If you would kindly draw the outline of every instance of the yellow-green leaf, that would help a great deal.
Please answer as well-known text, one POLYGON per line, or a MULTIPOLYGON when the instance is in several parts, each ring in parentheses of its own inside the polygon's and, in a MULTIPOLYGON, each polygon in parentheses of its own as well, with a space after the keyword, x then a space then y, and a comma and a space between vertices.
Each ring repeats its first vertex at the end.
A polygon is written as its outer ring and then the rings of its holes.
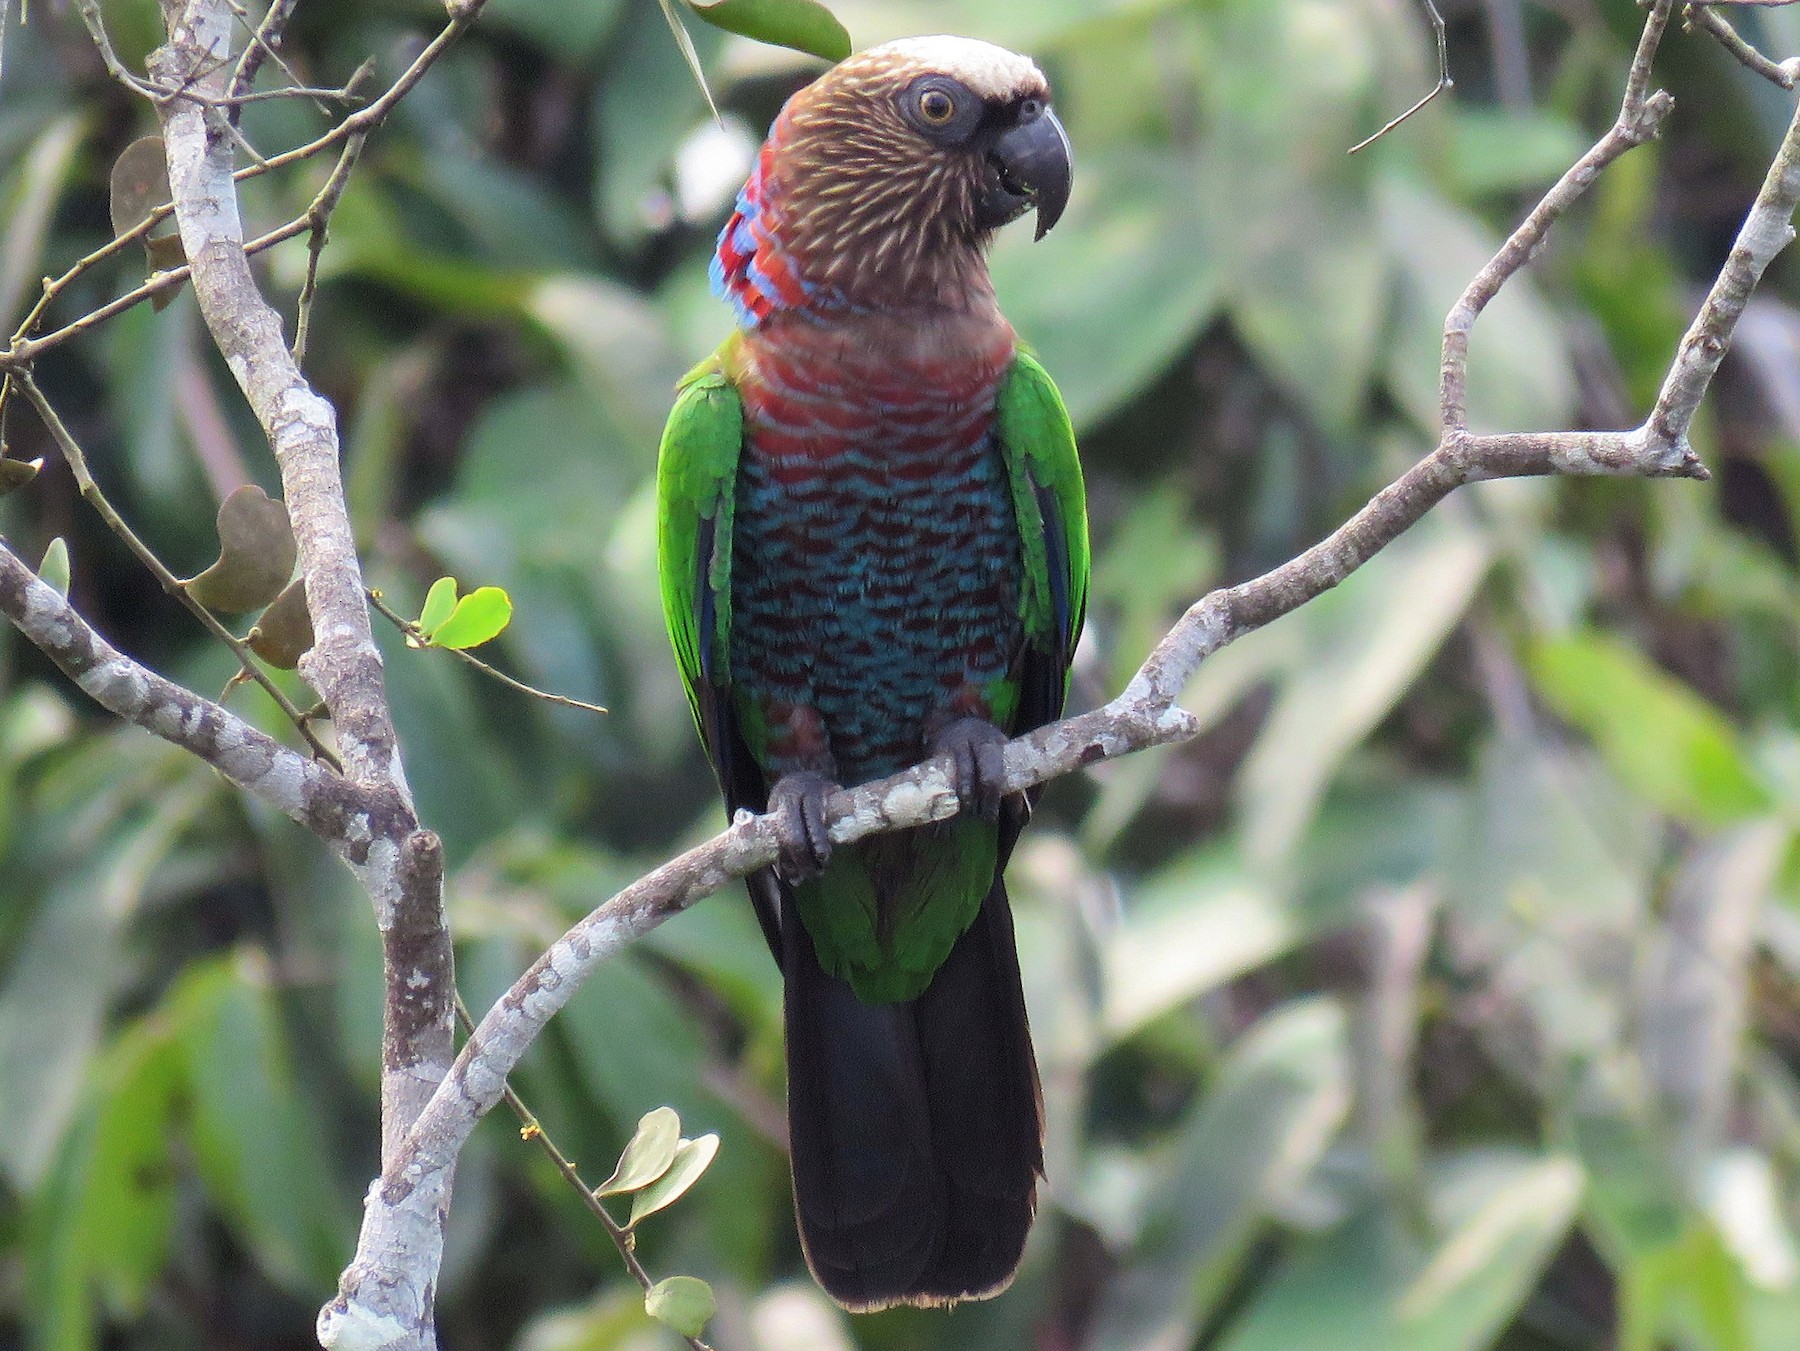
POLYGON ((456 606, 458 591, 454 578, 446 576, 436 580, 428 591, 417 625, 428 640, 432 634, 451 614, 456 606))
POLYGON ((645 1309, 650 1316, 686 1337, 698 1338, 716 1310, 716 1301, 709 1285, 699 1278, 688 1276, 672 1276, 656 1283, 645 1295, 645 1309))
POLYGON ((511 619, 512 605, 507 593, 499 587, 486 586, 469 593, 458 601, 449 617, 431 631, 427 640, 429 645, 453 649, 467 649, 486 643, 504 631, 511 619))
POLYGON ((57 535, 49 544, 37 570, 39 578, 62 596, 67 597, 70 582, 70 557, 67 544, 63 537, 57 535))
POLYGON ((0 458, 0 498, 29 484, 37 478, 44 461, 40 458, 28 461, 4 458, 0 458))
POLYGON ((641 1117, 634 1135, 625 1148, 612 1175, 594 1189, 597 1196, 606 1196, 633 1192, 647 1186, 665 1173, 673 1162, 681 1142, 679 1116, 672 1108, 664 1106, 652 1110, 641 1117))
POLYGON ((662 1176, 634 1196, 629 1224, 634 1226, 642 1219, 671 1205, 695 1184, 710 1165, 717 1153, 720 1141, 716 1134, 710 1133, 691 1140, 681 1140, 671 1163, 662 1176))

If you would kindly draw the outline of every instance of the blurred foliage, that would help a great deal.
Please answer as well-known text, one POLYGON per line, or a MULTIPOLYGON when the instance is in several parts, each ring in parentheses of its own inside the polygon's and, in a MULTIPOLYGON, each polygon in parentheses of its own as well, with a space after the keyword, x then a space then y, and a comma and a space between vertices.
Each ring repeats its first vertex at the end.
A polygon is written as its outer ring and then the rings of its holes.
MULTIPOLYGON (((1800 279, 1783 259, 1753 307, 1696 434, 1714 483, 1500 483, 1464 491, 1341 588, 1210 661, 1188 694, 1207 734, 1055 786, 1014 865, 1014 894, 1050 1122, 1050 1176, 1024 1271, 1005 1297, 955 1313, 844 1318, 804 1279, 781 1154, 779 982, 740 895, 705 902, 599 973, 525 1062, 516 1084, 570 1156, 608 1160, 659 1103, 723 1142, 707 1175, 641 1237, 648 1266, 708 1280, 724 1351, 1038 1347, 1245 1351, 1791 1351, 1800 1336, 1800 575, 1800 279)), ((373 141, 332 225, 308 368, 342 412, 354 513, 373 582, 408 616, 440 574, 506 588, 516 611, 485 655, 533 685, 608 705, 605 718, 533 702, 449 657, 382 634, 410 781, 446 845, 463 993, 479 1011, 565 923, 721 820, 660 627, 649 475, 673 380, 728 330, 704 280, 711 239, 779 101, 816 69, 800 56, 689 25, 726 116, 715 124, 651 0, 498 0, 373 141)), ((1312 543, 1431 442, 1441 315, 1517 214, 1613 116, 1640 13, 1631 2, 1447 4, 1458 92, 1354 160, 1342 152, 1430 84, 1428 30, 1408 0, 847 0, 831 6, 857 43, 950 29, 1032 51, 1049 69, 1080 160, 1075 201, 1044 244, 1008 231, 994 261, 1004 306, 1062 384, 1083 434, 1099 556, 1076 702, 1113 692, 1180 609, 1210 584, 1248 576, 1312 543)), ((365 899, 311 840, 143 733, 111 727, 25 645, 0 633, 0 1348, 301 1348, 352 1244, 358 1196, 375 1169, 380 957, 365 899)), ((1639 416, 1764 170, 1791 103, 1699 37, 1672 32, 1657 70, 1680 100, 1665 139, 1618 164, 1475 331, 1471 403, 1482 428, 1627 425, 1639 416)), ((277 487, 268 455, 184 295, 160 314, 143 305, 43 361, 38 375, 130 520, 181 576, 214 560, 218 502, 242 482, 277 487)), ((592 1351, 669 1346, 597 1225, 542 1158, 494 1121, 462 1159, 440 1296, 446 1344, 464 1351, 592 1351)), ((154 120, 105 76, 71 13, 41 3, 9 28, 0 106, 0 322, 16 323, 35 285, 106 239, 111 166, 154 120)), ((76 601, 126 650, 204 691, 221 689, 232 666, 89 514, 33 418, 13 410, 10 455, 48 467, 0 505, 0 525, 28 558, 63 538, 76 601)), ((338 84, 370 53, 391 79, 442 13, 413 0, 305 0, 287 50, 309 83, 338 84)), ((245 214, 263 229, 303 209, 325 164, 245 184, 245 214)), ((266 153, 317 133, 317 110, 282 100, 245 109, 246 135, 266 153)), ((136 252, 89 276, 52 315, 67 319, 142 279, 136 252)), ((128 62, 157 40, 152 0, 115 0, 107 18, 128 62)), ((1800 52, 1800 12, 1734 15, 1775 56, 1800 52)), ((306 259, 302 242, 269 257, 270 292, 291 311, 306 259)), ((237 688, 233 706, 279 731, 264 694, 237 688)))

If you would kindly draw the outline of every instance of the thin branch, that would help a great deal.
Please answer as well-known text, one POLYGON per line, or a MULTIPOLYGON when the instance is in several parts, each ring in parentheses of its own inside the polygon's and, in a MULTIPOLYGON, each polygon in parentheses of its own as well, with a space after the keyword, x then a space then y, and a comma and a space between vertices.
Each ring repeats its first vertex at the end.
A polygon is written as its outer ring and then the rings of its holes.
MULTIPOLYGON (((42 353, 81 333, 92 330, 121 313, 160 294, 176 289, 191 277, 191 265, 185 264, 155 273, 139 286, 58 329, 34 339, 23 340, 14 347, 0 351, 0 370, 25 370, 42 353)), ((243 251, 252 256, 306 232, 311 228, 310 213, 296 218, 246 244, 243 251)), ((49 288, 65 280, 72 281, 80 270, 117 250, 110 245, 91 255, 68 274, 46 284, 46 297, 39 308, 53 296, 49 288)), ((119 238, 127 241, 137 238, 143 226, 119 238)))
POLYGON ((127 69, 117 56, 106 28, 98 0, 76 0, 77 10, 109 74, 129 89, 152 101, 159 101, 165 94, 127 69))
MULTIPOLYGON (((597 714, 606 714, 610 711, 603 706, 571 697, 547 692, 506 674, 464 649, 439 648, 459 658, 479 671, 506 686, 541 701, 575 710, 597 714)), ((370 590, 367 594, 371 605, 419 647, 427 646, 424 635, 417 625, 389 607, 378 590, 370 590)))
POLYGON ((320 740, 300 711, 258 663, 246 642, 230 631, 207 607, 201 604, 120 515, 94 479, 82 449, 28 372, 14 372, 11 377, 32 405, 72 471, 80 494, 167 592, 196 617, 209 633, 233 652, 244 676, 257 683, 296 727, 319 759, 334 769, 341 768, 337 755, 320 740))
POLYGON ((1742 37, 1726 19, 1704 4, 1690 3, 1684 7, 1684 18, 1690 26, 1706 32, 1718 40, 1728 53, 1755 73, 1770 80, 1785 90, 1792 90, 1800 76, 1800 58, 1791 58, 1779 63, 1766 56, 1742 37))
POLYGON ((1632 148, 1655 138, 1674 101, 1666 92, 1646 93, 1650 64, 1667 23, 1673 0, 1655 0, 1635 53, 1619 117, 1605 135, 1562 176, 1475 277, 1446 317, 1440 373, 1441 427, 1446 434, 1467 432, 1467 362, 1469 335, 1477 319, 1505 283, 1527 263, 1543 243, 1554 223, 1582 196, 1604 168, 1632 148))
POLYGON ((1628 75, 1620 121, 1633 120, 1645 104, 1653 61, 1674 8, 1674 0, 1652 0, 1628 75))
MULTIPOLYGON (((316 139, 236 171, 232 177, 238 182, 312 158, 355 136, 366 135, 380 126, 398 103, 474 21, 486 0, 458 0, 450 5, 451 21, 442 29, 382 95, 316 139)), ((63 276, 45 282, 44 292, 0 355, 0 368, 17 369, 49 347, 185 279, 185 268, 158 275, 128 295, 36 342, 26 338, 51 302, 88 269, 147 235, 172 214, 173 205, 164 205, 147 214, 136 226, 73 265, 63 276)), ((310 216, 288 224, 252 244, 247 251, 255 252, 310 229, 310 216)))
POLYGON ((1373 144, 1413 117, 1441 95, 1455 87, 1450 75, 1448 61, 1446 24, 1433 0, 1422 0, 1434 30, 1438 67, 1438 79, 1433 88, 1406 110, 1392 119, 1377 131, 1349 149, 1347 153, 1353 155, 1373 144))
POLYGON ((1800 109, 1798 105, 1782 142, 1724 266, 1684 337, 1646 427, 1652 436, 1669 444, 1684 443, 1693 417, 1730 344, 1735 327, 1770 261, 1796 237, 1792 219, 1800 202, 1800 109))
POLYGON ((309 340, 312 305, 316 295, 318 269, 324 247, 328 240, 329 221, 338 204, 366 143, 367 133, 361 133, 348 139, 330 175, 308 208, 305 218, 309 230, 307 270, 297 303, 295 337, 290 350, 295 367, 303 366, 309 340))
POLYGON ((248 21, 247 12, 242 5, 232 0, 231 9, 240 22, 250 32, 250 39, 240 57, 227 91, 228 100, 236 99, 250 90, 264 60, 271 58, 295 86, 303 83, 277 50, 297 0, 272 0, 260 22, 252 28, 248 21))

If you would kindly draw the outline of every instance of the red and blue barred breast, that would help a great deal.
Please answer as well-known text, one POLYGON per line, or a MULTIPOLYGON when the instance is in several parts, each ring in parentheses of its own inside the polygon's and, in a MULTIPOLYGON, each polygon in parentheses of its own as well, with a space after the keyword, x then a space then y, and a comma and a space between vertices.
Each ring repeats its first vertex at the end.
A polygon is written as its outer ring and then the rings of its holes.
POLYGON ((1020 645, 1021 544, 1006 469, 994 436, 996 390, 1014 355, 1011 331, 995 313, 935 355, 914 323, 871 316, 820 325, 792 315, 746 334, 739 385, 744 398, 746 442, 740 461, 732 535, 730 674, 736 697, 768 731, 764 768, 770 778, 814 768, 850 784, 892 773, 922 758, 931 732, 957 716, 1009 717, 1008 674, 1020 645))

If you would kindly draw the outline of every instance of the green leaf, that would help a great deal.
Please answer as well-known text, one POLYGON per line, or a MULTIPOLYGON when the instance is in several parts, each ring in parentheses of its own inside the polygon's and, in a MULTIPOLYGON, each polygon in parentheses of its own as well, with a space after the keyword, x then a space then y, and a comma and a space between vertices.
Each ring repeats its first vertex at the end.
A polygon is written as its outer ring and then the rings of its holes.
POLYGON ((70 583, 70 558, 67 543, 63 537, 57 536, 52 539, 37 569, 39 578, 62 596, 67 597, 70 583))
POLYGON ((709 1133, 692 1140, 681 1139, 672 1161, 663 1175, 635 1195, 632 1204, 629 1226, 635 1226, 640 1220, 673 1204, 699 1180, 716 1156, 720 1142, 717 1134, 709 1133))
POLYGON ((690 7, 706 22, 721 29, 765 43, 785 47, 837 63, 850 55, 853 46, 845 28, 825 6, 809 0, 704 0, 689 0, 690 7))
POLYGON ((1104 1296, 1089 1343, 1096 1351, 1177 1351, 1192 1345, 1203 1320, 1243 1259, 1259 1226, 1323 1155, 1349 1110, 1351 1093, 1346 1023, 1342 1010, 1327 1000, 1298 1001, 1271 1014, 1235 1046, 1217 1081, 1176 1138, 1169 1176, 1157 1178, 1140 1248, 1104 1296))
POLYGON ((1308 1243, 1259 1292, 1248 1311, 1219 1343, 1220 1351, 1289 1351, 1301 1347, 1329 1347, 1333 1351, 1486 1351, 1529 1293, 1572 1221, 1582 1189, 1582 1169, 1567 1158, 1478 1153, 1464 1157, 1436 1186, 1432 1200, 1441 1241, 1431 1250, 1420 1249, 1407 1226, 1386 1209, 1366 1210, 1325 1237, 1308 1243))
POLYGON ((512 604, 507 592, 496 586, 484 586, 461 598, 450 615, 429 634, 428 645, 459 650, 475 647, 490 641, 506 629, 512 617, 512 604))
POLYGON ((458 588, 454 578, 446 576, 435 581, 429 590, 416 625, 428 640, 439 626, 448 619, 455 608, 458 597, 458 588))
POLYGON ((1463 520, 1439 514, 1391 546, 1337 588, 1292 617, 1287 635, 1271 633, 1269 642, 1295 644, 1290 671, 1239 779, 1246 853, 1258 863, 1283 859, 1305 834, 1320 801, 1346 757, 1386 717, 1424 671, 1472 601, 1492 559, 1487 538, 1463 520))
POLYGON ((717 1309, 712 1289, 705 1281, 689 1276, 673 1276, 657 1282, 645 1295, 645 1310, 652 1317, 687 1337, 698 1338, 717 1309))
MULTIPOLYGON (((53 119, 47 119, 27 153, 20 155, 17 179, 6 185, 8 222, 0 232, 0 316, 9 322, 18 316, 18 304, 40 258, 70 179, 79 171, 90 114, 85 108, 71 107, 53 119)), ((0 47, 4 47, 4 21, 0 18, 0 47)), ((8 146, 7 159, 24 147, 8 146)))
MULTIPOLYGON (((78 785, 87 796, 85 828, 75 837, 88 847, 57 861, 57 872, 18 941, 0 988, 0 1175, 20 1192, 36 1189, 78 1107, 89 1060, 101 1043, 105 1010, 134 969, 125 952, 124 930, 138 910, 151 879, 193 821, 214 799, 216 779, 208 769, 174 781, 165 773, 145 772, 164 752, 157 746, 142 760, 121 762, 118 749, 96 744, 91 762, 97 781, 78 785)), ((33 824, 69 832, 76 824, 54 815, 33 824)), ((8 886, 23 886, 27 879, 8 874, 8 886)))
POLYGON ((1242 863, 1231 850, 1194 851, 1146 880, 1132 895, 1130 905, 1102 948, 1102 1028, 1110 1042, 1124 1039, 1164 1013, 1268 961, 1298 942, 1304 934, 1300 920, 1277 890, 1242 863))
POLYGON ((274 1281, 297 1294, 311 1294, 332 1284, 352 1233, 347 1198, 338 1192, 311 1102, 296 1083, 291 1055, 271 989, 254 953, 244 951, 192 965, 169 999, 183 1030, 181 1040, 191 1097, 193 1154, 211 1200, 263 1270, 274 1281))
POLYGON ((0 498, 28 485, 35 480, 43 466, 42 458, 25 461, 8 458, 0 458, 0 498))
POLYGON ((658 1179, 671 1167, 681 1143, 679 1117, 674 1109, 663 1105, 643 1115, 633 1136, 625 1148, 612 1175, 594 1189, 597 1196, 624 1194, 642 1189, 658 1179))
POLYGON ((130 1314, 140 1310, 152 1283, 166 1262, 175 1217, 176 1175, 171 1158, 174 1119, 180 1094, 180 1064, 168 1020, 151 1017, 129 1027, 97 1062, 80 1113, 45 1188, 38 1195, 25 1224, 26 1289, 38 1345, 57 1347, 92 1347, 93 1289, 97 1285, 111 1307, 130 1314))
POLYGON ((1541 693, 1563 718, 1590 734, 1610 768, 1626 786, 1670 814, 1713 828, 1769 810, 1770 796, 1756 777, 1736 732, 1723 714, 1683 683, 1655 668, 1645 657, 1616 638, 1590 632, 1540 644, 1531 655, 1530 670, 1541 693))
POLYGON ((1466 106, 1453 103, 1449 126, 1453 150, 1446 157, 1446 166, 1468 193, 1501 192, 1543 186, 1556 180, 1584 151, 1588 141, 1579 128, 1555 113, 1535 109, 1523 110, 1466 106))
POLYGON ((261 610, 273 602, 292 578, 297 557, 297 548, 284 502, 270 498, 260 486, 251 484, 234 489, 220 504, 216 519, 221 552, 217 561, 185 585, 190 595, 208 608, 234 614, 261 610))

